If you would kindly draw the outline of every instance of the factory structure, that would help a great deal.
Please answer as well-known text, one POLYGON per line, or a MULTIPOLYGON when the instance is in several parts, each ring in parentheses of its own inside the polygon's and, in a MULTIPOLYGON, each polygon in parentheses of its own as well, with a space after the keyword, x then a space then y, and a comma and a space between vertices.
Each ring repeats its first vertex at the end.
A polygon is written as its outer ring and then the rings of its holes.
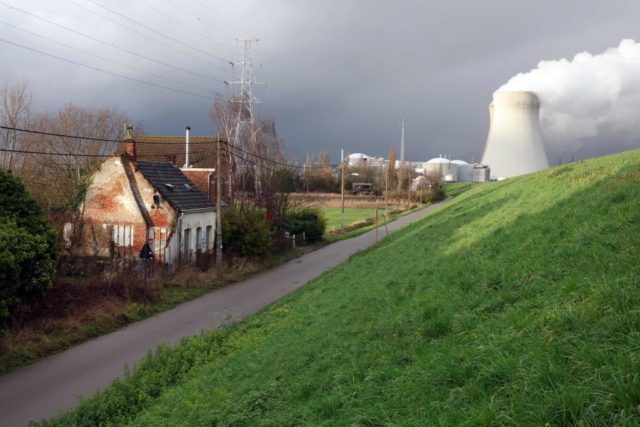
MULTIPOLYGON (((453 160, 441 155, 425 162, 415 162, 405 161, 404 163, 419 176, 423 175, 428 176, 438 176, 442 181, 449 182, 488 182, 490 179, 490 171, 489 167, 483 164, 475 163, 469 163, 463 160, 453 160)), ((349 167, 356 168, 361 167, 384 168, 388 166, 388 160, 381 157, 369 156, 362 153, 355 153, 349 155, 346 160, 349 167)), ((397 159, 394 166, 396 170, 401 168, 402 161, 397 159)))
POLYGON ((429 176, 440 176, 443 181, 448 182, 488 182, 490 179, 490 169, 487 165, 478 163, 469 163, 463 160, 451 160, 445 157, 440 156, 423 163, 422 168, 422 174, 429 176))
POLYGON ((528 91, 498 91, 493 94, 493 101, 489 106, 490 125, 486 144, 482 160, 483 164, 491 165, 491 179, 502 179, 530 173, 548 168, 549 165, 542 140, 539 121, 540 102, 536 94, 528 91))
MULTIPOLYGON (((529 91, 499 91, 493 93, 493 99, 489 106, 489 116, 490 122, 488 135, 481 163, 469 163, 463 160, 452 160, 450 156, 440 155, 425 162, 412 162, 401 160, 396 161, 395 168, 399 169, 403 163, 419 176, 438 176, 443 182, 487 182, 491 180, 500 180, 546 169, 549 165, 542 140, 539 119, 540 103, 536 94, 529 91)), ((381 157, 369 156, 362 153, 350 154, 346 159, 350 167, 366 167, 382 168, 387 166, 388 161, 381 157)), ((404 123, 403 121, 401 143, 403 154, 404 142, 404 123)))

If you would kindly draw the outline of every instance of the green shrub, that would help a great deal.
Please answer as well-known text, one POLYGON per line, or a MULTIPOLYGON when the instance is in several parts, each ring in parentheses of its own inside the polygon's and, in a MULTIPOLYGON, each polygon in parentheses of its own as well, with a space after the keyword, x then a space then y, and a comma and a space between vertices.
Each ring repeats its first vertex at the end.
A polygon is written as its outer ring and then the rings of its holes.
POLYGON ((289 211, 285 219, 285 230, 292 234, 299 236, 305 235, 306 240, 309 242, 316 242, 322 240, 326 226, 326 220, 320 211, 316 209, 303 208, 305 209, 293 210, 289 211))
POLYGON ((254 208, 241 207, 243 208, 230 208, 222 212, 223 247, 226 252, 237 255, 251 257, 258 256, 262 256, 268 253, 272 247, 273 243, 273 239, 271 227, 266 218, 264 211, 254 208))
POLYGON ((18 304, 28 298, 40 295, 50 288, 55 270, 55 261, 57 253, 55 232, 43 216, 35 201, 27 194, 21 182, 9 173, 0 170, 0 323, 4 323, 18 304))

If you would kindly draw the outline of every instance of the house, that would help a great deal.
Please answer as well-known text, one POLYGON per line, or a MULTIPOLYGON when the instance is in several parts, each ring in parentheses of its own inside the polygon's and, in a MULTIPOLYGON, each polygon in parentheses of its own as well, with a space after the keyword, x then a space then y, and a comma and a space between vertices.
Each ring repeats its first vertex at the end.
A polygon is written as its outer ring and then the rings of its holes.
POLYGON ((81 244, 78 252, 82 255, 89 255, 105 257, 137 257, 145 243, 149 242, 156 260, 170 264, 194 260, 197 252, 205 252, 213 249, 217 213, 213 204, 206 194, 176 166, 165 159, 139 156, 136 141, 128 135, 124 143, 124 154, 107 158, 91 180, 81 211, 80 231, 81 244))

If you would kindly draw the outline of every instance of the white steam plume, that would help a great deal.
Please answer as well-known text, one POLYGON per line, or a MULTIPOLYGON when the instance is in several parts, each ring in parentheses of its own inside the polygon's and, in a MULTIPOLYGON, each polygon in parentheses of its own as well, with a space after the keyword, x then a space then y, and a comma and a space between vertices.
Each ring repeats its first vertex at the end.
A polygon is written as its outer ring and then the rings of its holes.
POLYGON ((611 48, 600 54, 593 55, 587 52, 579 53, 571 60, 564 59, 539 62, 538 67, 527 73, 519 73, 497 90, 524 90, 536 92, 541 102, 541 124, 548 148, 554 147, 556 152, 574 152, 590 142, 609 146, 594 150, 602 153, 616 151, 611 145, 617 144, 623 146, 639 139, 640 133, 640 44, 630 39, 623 39, 617 47, 611 48))

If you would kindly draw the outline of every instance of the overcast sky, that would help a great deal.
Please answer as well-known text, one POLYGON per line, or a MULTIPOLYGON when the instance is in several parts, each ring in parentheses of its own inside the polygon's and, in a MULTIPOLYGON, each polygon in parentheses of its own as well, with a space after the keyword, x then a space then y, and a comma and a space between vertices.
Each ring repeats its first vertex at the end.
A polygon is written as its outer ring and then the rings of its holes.
MULTIPOLYGON (((254 90, 262 102, 258 109, 261 116, 274 118, 287 152, 302 159, 307 152, 328 151, 335 162, 341 150, 386 156, 390 144, 399 147, 400 120, 406 118, 406 157, 410 160, 427 160, 443 152, 464 160, 480 160, 488 131, 488 108, 493 92, 517 74, 533 70, 541 60, 570 59, 584 50, 596 55, 616 46, 625 38, 640 40, 640 2, 607 0, 500 1, 244 0, 222 1, 200 0, 0 0, 0 84, 11 83, 23 77, 28 79, 37 112, 54 110, 69 102, 88 107, 117 106, 144 124, 147 134, 181 134, 187 124, 199 135, 215 132, 209 113, 214 93, 228 94, 225 84, 201 76, 223 81, 232 79, 228 61, 239 61, 241 54, 236 38, 259 38, 252 55, 257 63, 256 76, 267 84, 254 90), (24 49, 25 47, 126 76, 203 96, 181 94, 82 67, 24 49), (35 36, 26 30, 122 64, 106 61, 35 36), (53 22, 78 32, 72 33, 28 14, 53 22), (124 65, 151 73, 145 74, 124 65)), ((579 144, 568 144, 564 141, 545 141, 550 163, 615 152, 640 146, 640 138, 628 130, 619 135, 608 126, 609 131, 582 137, 579 144)))

